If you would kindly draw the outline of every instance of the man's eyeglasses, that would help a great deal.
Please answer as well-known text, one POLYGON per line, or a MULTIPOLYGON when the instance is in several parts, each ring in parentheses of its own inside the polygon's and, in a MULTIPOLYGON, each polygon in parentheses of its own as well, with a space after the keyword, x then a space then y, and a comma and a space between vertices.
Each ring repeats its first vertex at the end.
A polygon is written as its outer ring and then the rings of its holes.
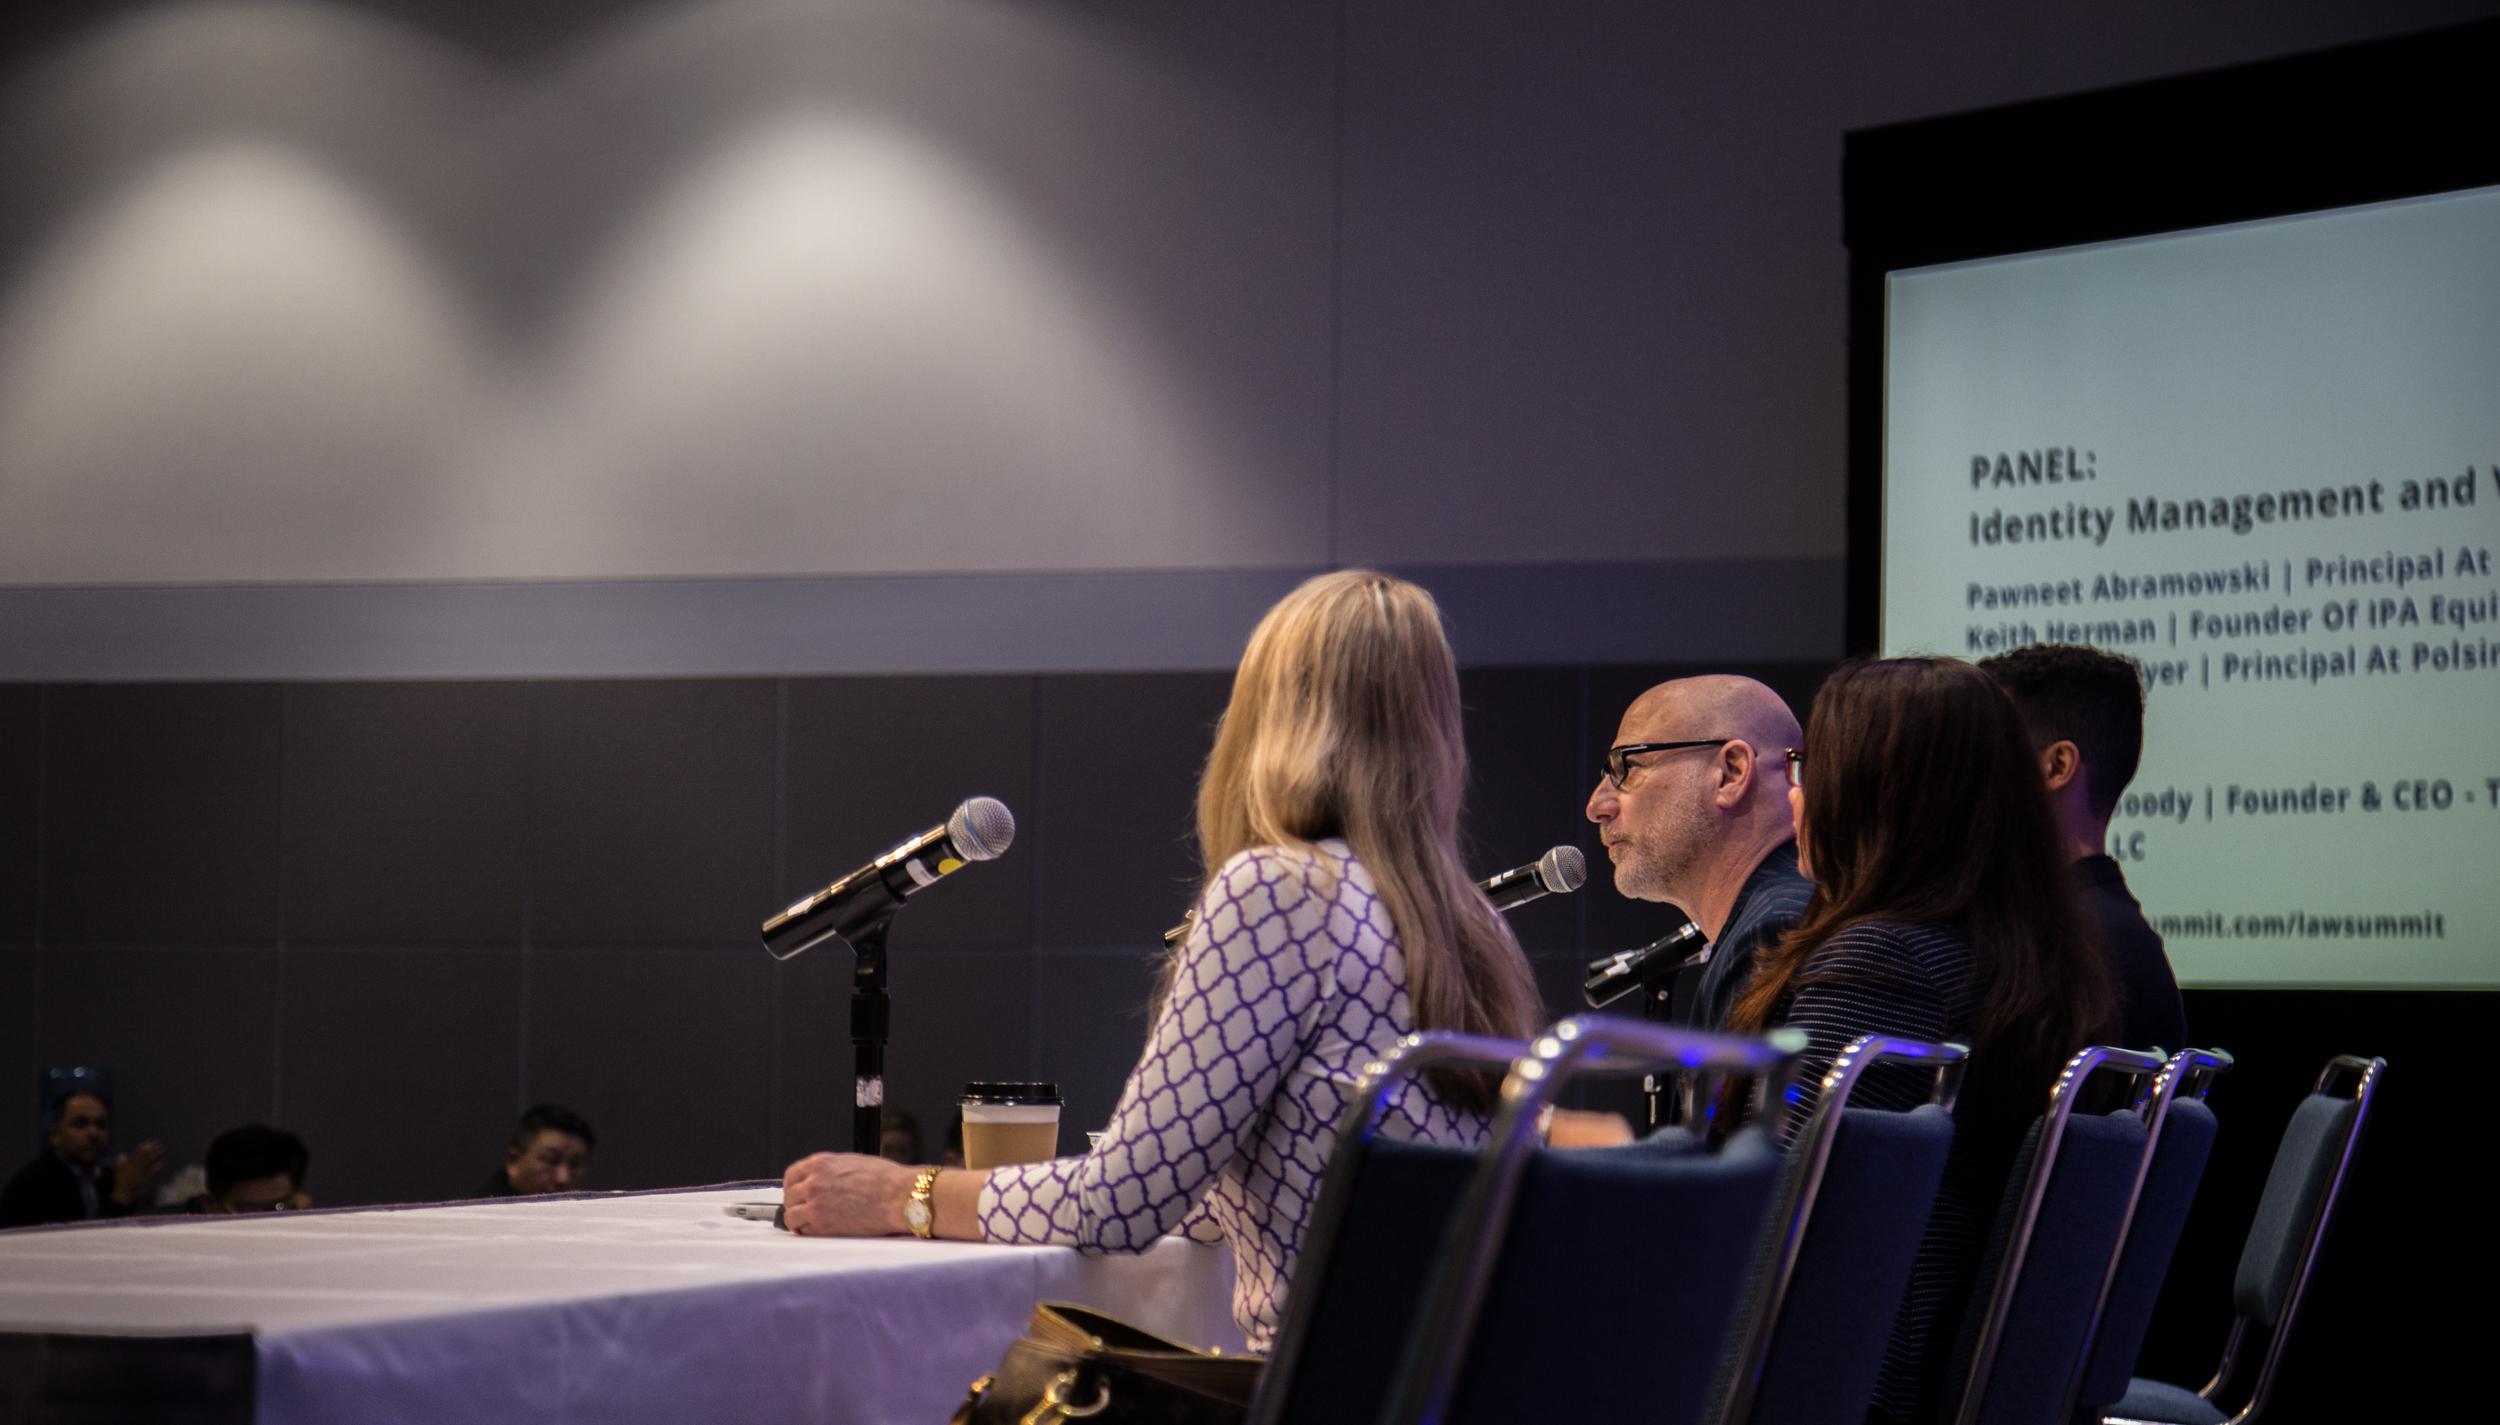
POLYGON ((1737 739, 1729 738, 1615 745, 1609 749, 1604 759, 1603 770, 1606 781, 1618 792, 1623 790, 1625 780, 1633 769, 1627 761, 1631 756, 1704 747, 1717 748, 1737 739))
POLYGON ((1787 773, 1792 786, 1801 788, 1803 784, 1803 764, 1805 756, 1805 750, 1801 748, 1791 748, 1784 752, 1787 773))

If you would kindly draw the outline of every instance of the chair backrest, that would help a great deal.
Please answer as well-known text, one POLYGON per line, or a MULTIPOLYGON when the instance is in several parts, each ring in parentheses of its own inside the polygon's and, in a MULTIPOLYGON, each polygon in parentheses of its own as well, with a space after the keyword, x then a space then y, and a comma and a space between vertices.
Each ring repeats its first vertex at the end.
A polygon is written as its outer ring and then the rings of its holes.
POLYGON ((1780 1171, 1780 1153, 1765 1132, 1747 1128, 1719 1152, 1643 1153, 1628 1149, 1534 1150, 1525 1163, 1507 1230, 1500 1241, 1489 1286, 1445 1413, 1452 1425, 1499 1425, 1538 1420, 1614 1420, 1696 1425, 1780 1171))
POLYGON ((1783 1044, 1619 1020, 1567 1020, 1536 1040, 1505 1080, 1493 1133, 1449 1226, 1381 1419, 1398 1425, 1524 1418, 1636 1418, 1659 1425, 1693 1425, 1779 1168, 1773 1139, 1788 1106, 1787 1079, 1802 1038, 1783 1044), (1753 1076, 1766 1121, 1713 1154, 1693 1149, 1544 1150, 1536 1145, 1535 1122, 1562 1082, 1591 1063, 1615 1072, 1659 1064, 1753 1076))
POLYGON ((2095 1045, 2070 1059, 2052 1092, 2049 1110, 2031 1129, 2007 1186, 1945 1380, 1937 1419, 1957 1425, 2063 1425, 2059 1417, 2080 1360, 2113 1255, 2120 1244, 2153 1141, 2134 1108, 2101 1115, 2074 1112, 2087 1078, 2103 1068, 2140 1077, 2161 1070, 2166 1061, 2149 1054, 2095 1045))
POLYGON ((1408 1035, 1392 1053, 1366 1065, 1350 1097, 1293 1271, 1278 1330, 1249 1413, 1249 1425, 1371 1425, 1378 1413, 1449 1218, 1475 1169, 1477 1153, 1464 1147, 1406 1142, 1377 1135, 1389 1099, 1404 1080, 1437 1063, 1505 1066, 1528 1049, 1524 1043, 1448 1033, 1408 1035))
MULTIPOLYGON (((2386 1060, 2345 1055, 2332 1059, 2321 1073, 2314 1092, 2297 1107, 2278 1150, 2237 1273, 2234 1295, 2239 1314, 2272 1329, 2267 1352, 2249 1402, 2238 1418, 2251 1419, 2262 1410, 2317 1259, 2333 1221, 2352 1158, 2365 1130, 2375 1090, 2386 1069, 2386 1060), (2329 1092, 2338 1081, 2350 1077, 2349 1099, 2329 1092)), ((2245 1322, 2236 1325, 2217 1384, 2226 1378, 2245 1322)))
POLYGON ((2126 1394, 2163 1283, 2214 1144, 2219 1124, 2203 1100, 2215 1074, 2229 1070, 2233 1061, 2224 1051, 2189 1049, 2172 1056, 2139 1107, 2154 1142, 2123 1241, 2111 1261, 2096 1314, 2063 1418, 2075 1418, 2078 1405, 2095 1417, 2126 1394))
POLYGON ((1953 1142, 1952 1110, 1967 1050, 1868 1034, 1846 1046, 1824 1075, 1812 1118, 1791 1145, 1748 1283, 1746 1299, 1727 1344, 1705 1419, 1720 1425, 1783 1425, 1856 1420, 1865 1414, 1953 1142), (1906 1113, 1849 1106, 1849 1096, 1868 1067, 1883 1060, 1936 1066, 1932 1101, 1906 1113))

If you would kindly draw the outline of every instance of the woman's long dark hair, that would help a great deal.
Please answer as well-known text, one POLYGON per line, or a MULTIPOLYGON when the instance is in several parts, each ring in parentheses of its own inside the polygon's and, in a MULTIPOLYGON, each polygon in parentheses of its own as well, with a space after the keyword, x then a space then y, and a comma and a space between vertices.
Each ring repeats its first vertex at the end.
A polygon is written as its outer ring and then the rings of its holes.
POLYGON ((1759 1033, 1801 984, 1807 958, 1846 926, 1879 919, 1948 927, 1972 949, 1980 983, 1973 1059, 1962 1102, 1979 1121, 2024 1121, 2042 1110, 2059 1068, 2074 1052, 2116 1030, 2117 988, 2103 952, 2082 919, 2039 765, 2018 712, 1994 680, 1973 665, 1941 657, 1847 663, 1827 680, 1815 699, 1805 747, 1802 845, 1816 886, 1802 921, 1758 965, 1731 1014, 1734 1028, 1759 1033))

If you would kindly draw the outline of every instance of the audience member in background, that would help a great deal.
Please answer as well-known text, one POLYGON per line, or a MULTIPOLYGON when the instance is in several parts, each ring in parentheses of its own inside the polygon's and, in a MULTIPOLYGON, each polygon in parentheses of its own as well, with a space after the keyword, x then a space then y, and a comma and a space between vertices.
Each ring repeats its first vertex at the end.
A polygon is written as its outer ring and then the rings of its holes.
MULTIPOLYGON (((1235 1317, 1254 1350, 1269 1345, 1346 1096, 1362 1065, 1414 1030, 1444 1029, 1515 1038, 1533 1031, 1542 1013, 1528 965, 1500 916, 1473 886, 1457 846, 1457 817, 1467 773, 1456 668, 1431 597, 1413 584, 1356 569, 1314 577, 1276 605, 1253 632, 1198 789, 1198 838, 1207 876, 1186 938, 1166 962, 1143 1057, 1128 1079, 1101 1144, 1083 1155, 981 1172, 907 1169, 872 1156, 815 1154, 785 1173, 785 1215, 793 1230, 824 1235, 921 1235, 1138 1253, 1185 1223, 1211 1226, 1236 1249, 1235 1317), (1185 1130, 1194 1151, 1168 1155, 1160 1145, 1185 1130)), ((1398 1137, 1451 1144, 1482 1143, 1497 1086, 1480 1073, 1434 1072, 1395 1091, 1385 1126, 1398 1137)))
POLYGON ((157 1142, 147 1142, 130 1152, 108 1159, 111 1137, 111 1108, 99 1095, 89 1092, 70 1092, 54 1102, 47 1150, 15 1174, 0 1193, 0 1228, 128 1216, 145 1204, 148 1187, 160 1169, 163 1153, 157 1142))
POLYGON ((589 1158, 595 1148, 595 1133, 587 1121, 572 1110, 553 1104, 539 1104, 524 1112, 508 1141, 506 1163, 486 1180, 479 1192, 480 1197, 541 1195, 585 1190, 589 1158))
POLYGON ((1626 711, 1585 814, 1599 826, 1619 894, 1676 905, 1693 920, 1707 940, 1703 964, 1679 977, 1670 1009, 1678 1024, 1722 1029, 1758 948, 1776 943, 1802 917, 1811 887, 1798 870, 1783 754, 1803 740, 1795 716, 1778 693, 1750 678, 1719 675, 1674 680, 1647 690, 1626 711))
POLYGON ((302 1210, 311 1208, 314 1203, 305 1186, 309 1165, 308 1149, 298 1135, 280 1130, 279 1137, 293 1149, 288 1171, 294 1190, 281 1205, 288 1210, 302 1210))
POLYGON ((916 1117, 908 1112, 888 1111, 882 1117, 880 1141, 880 1155, 890 1161, 916 1167, 924 1162, 922 1133, 916 1117))
POLYGON ((198 1214, 224 1214, 281 1210, 296 1206, 308 1162, 308 1152, 302 1140, 293 1133, 253 1123, 227 1131, 212 1141, 205 1158, 206 1189, 176 1211, 198 1214))
POLYGON ((2123 994, 2120 1046, 2176 1052, 2187 1044, 2184 1004, 2161 938, 2149 925, 2116 860, 2106 853, 2109 823, 2123 793, 2138 769, 2143 739, 2144 687, 2135 661, 2082 645, 2030 645, 1980 663, 2011 695, 2029 730, 2080 898, 2096 924, 2123 994))
MULTIPOLYGON (((1871 1421, 1924 1422, 1933 1416, 1944 1370, 2001 1194, 2027 1124, 2042 1111, 2063 1061, 2116 1029, 2116 985, 2075 904, 2056 827, 2021 718, 2008 696, 1979 668, 1951 659, 1896 659, 1843 665, 1819 691, 1803 750, 1790 759, 1799 867, 1815 884, 1803 920, 1776 945, 1762 948, 1730 1018, 1740 1033, 1796 1026, 1810 1035, 1797 1082, 1806 1088, 1790 1131, 1811 1112, 1821 1076, 1847 1042, 1870 1031, 1972 1047, 1945 1176, 1884 1359, 1871 1421)), ((1926 1100, 1931 1073, 1884 1065, 1867 1073, 1852 1103, 1904 1109, 1926 1100)))
POLYGON ((948 1126, 945 1146, 940 1161, 942 1166, 950 1168, 960 1168, 964 1166, 963 1117, 959 1107, 953 1114, 948 1126))

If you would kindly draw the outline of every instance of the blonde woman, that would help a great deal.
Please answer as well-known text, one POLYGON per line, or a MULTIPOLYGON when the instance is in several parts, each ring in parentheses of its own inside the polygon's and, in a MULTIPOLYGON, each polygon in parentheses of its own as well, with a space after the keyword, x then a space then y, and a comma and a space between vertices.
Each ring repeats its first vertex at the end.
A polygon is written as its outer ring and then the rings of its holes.
MULTIPOLYGON (((1448 1029, 1518 1038, 1542 1018, 1529 968, 1509 931, 1463 870, 1455 837, 1465 769, 1456 668, 1431 597, 1412 583, 1348 570, 1311 579, 1273 608, 1252 635, 1199 788, 1197 830, 1208 872, 1187 938, 1168 961, 1144 1055, 1128 1079, 1103 1144, 1085 1156, 989 1171, 945 1170, 924 1186, 915 1170, 864 1155, 816 1154, 785 1174, 786 1218, 797 1232, 845 1235, 919 1235, 1137 1252, 1191 1220, 1218 1229, 1237 1251, 1236 1319, 1255 1350, 1268 1347, 1348 1091, 1362 1065, 1414 1030, 1448 1029), (932 1210, 909 1211, 916 1186, 932 1210)), ((1483 1077, 1445 1072, 1401 1090, 1388 1131, 1416 1139, 1475 1145, 1487 1129, 1493 1086, 1483 1077)))

